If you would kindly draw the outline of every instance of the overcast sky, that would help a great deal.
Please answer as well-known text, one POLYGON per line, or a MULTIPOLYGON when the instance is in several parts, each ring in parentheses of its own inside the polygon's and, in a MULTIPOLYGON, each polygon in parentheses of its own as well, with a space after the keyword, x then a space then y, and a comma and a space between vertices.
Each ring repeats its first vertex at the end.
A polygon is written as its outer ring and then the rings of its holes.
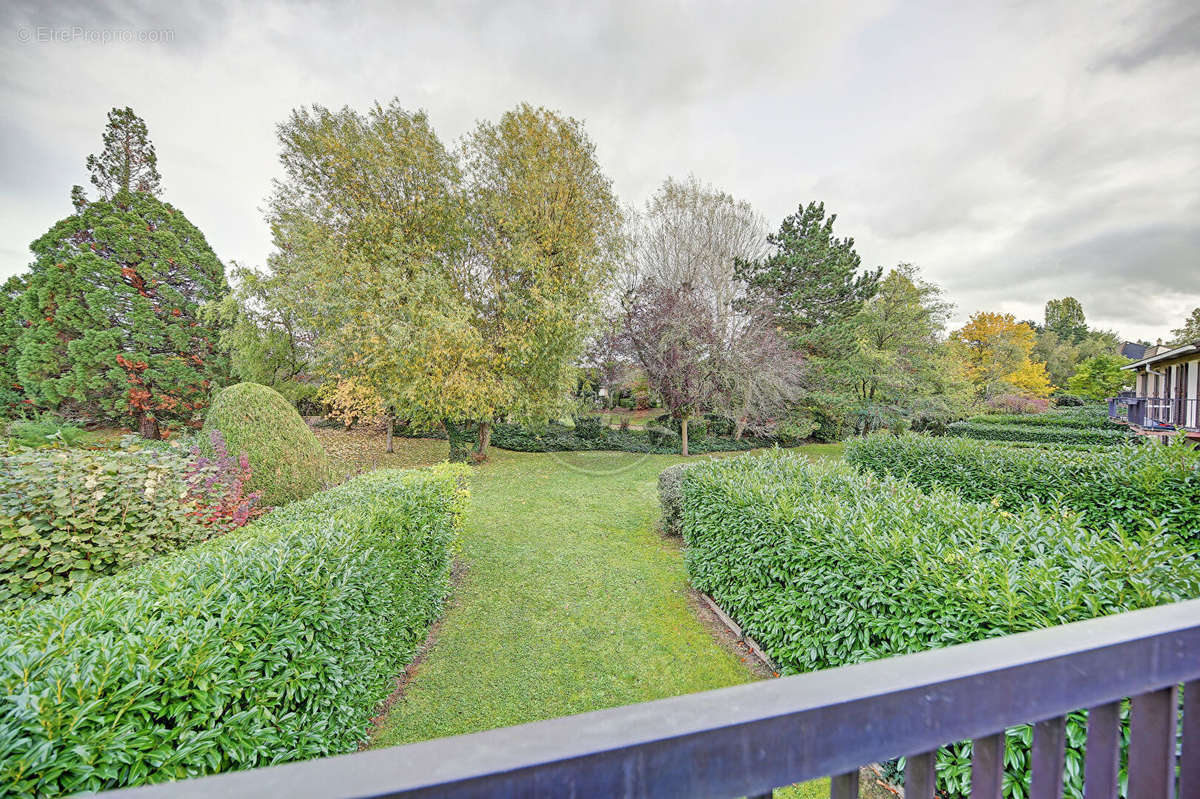
POLYGON ((128 104, 145 119, 158 153, 165 196, 203 230, 221 260, 263 265, 271 243, 260 209, 278 173, 275 125, 300 104, 365 107, 395 97, 407 108, 425 108, 446 142, 524 100, 583 119, 622 202, 640 205, 666 177, 693 174, 751 203, 773 223, 814 198, 839 214, 838 232, 854 236, 866 266, 916 262, 959 306, 955 322, 982 308, 1040 320, 1048 297, 1079 297, 1091 323, 1150 340, 1167 335, 1200 300, 1200 8, 1194 0, 1167 2, 1072 2, 650 3, 292 3, 0 2, 0 277, 24 270, 30 259, 27 245, 70 211, 69 187, 87 183, 84 158, 98 150, 107 110, 128 104))

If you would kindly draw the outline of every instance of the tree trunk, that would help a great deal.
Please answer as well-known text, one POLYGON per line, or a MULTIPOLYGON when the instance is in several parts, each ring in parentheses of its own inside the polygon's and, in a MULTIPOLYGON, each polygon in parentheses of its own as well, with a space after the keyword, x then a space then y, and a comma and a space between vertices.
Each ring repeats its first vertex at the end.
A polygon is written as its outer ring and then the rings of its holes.
POLYGON ((686 414, 681 417, 681 454, 685 457, 689 455, 688 448, 688 422, 689 416, 686 414))
POLYGON ((491 425, 489 421, 480 421, 478 431, 478 442, 476 453, 481 458, 486 457, 486 451, 490 443, 491 425))
POLYGON ((735 433, 734 440, 739 441, 741 440, 745 430, 747 422, 747 418, 743 416, 738 418, 735 424, 735 433))
POLYGON ((394 443, 393 439, 394 435, 395 416, 390 411, 386 415, 386 423, 387 427, 386 434, 386 453, 394 453, 394 443))
POLYGON ((143 439, 157 440, 161 438, 161 434, 158 425, 157 420, 152 416, 143 412, 139 421, 139 433, 143 439))

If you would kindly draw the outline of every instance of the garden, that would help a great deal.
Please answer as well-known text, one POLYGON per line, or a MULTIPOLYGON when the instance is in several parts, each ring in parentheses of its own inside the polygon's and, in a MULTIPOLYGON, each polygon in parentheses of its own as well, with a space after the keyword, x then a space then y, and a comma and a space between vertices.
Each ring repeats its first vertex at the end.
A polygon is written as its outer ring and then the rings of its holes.
MULTIPOLYGON (((32 245, 34 263, 0 292, 0 395, 5 436, 0 455, 0 781, 11 796, 65 795, 256 767, 454 735, 882 658, 1200 597, 1200 457, 1187 441, 1145 444, 1096 401, 1124 387, 1116 333, 1091 329, 1074 298, 1048 301, 1043 324, 981 310, 949 332, 950 303, 913 265, 868 269, 819 201, 802 205, 770 234, 751 206, 695 179, 667 181, 642 210, 622 211, 581 121, 524 104, 445 147, 425 115, 390 103, 367 111, 298 108, 279 128, 282 173, 266 211, 277 249, 266 270, 223 266, 198 230, 163 199, 146 125, 129 109, 112 110, 101 156, 88 158, 96 198, 75 186, 74 212, 32 245), (762 651, 729 632, 726 613, 762 651)), ((970 745, 950 744, 938 753, 939 794, 968 795, 970 745)), ((1028 791, 1028 727, 1009 729, 1005 796, 1024 799, 1028 791)), ((1083 715, 1070 719, 1066 795, 1080 797, 1083 715)), ((780 789, 782 796, 828 797, 827 780, 780 789)), ((901 768, 878 763, 878 783, 899 784, 901 768)))

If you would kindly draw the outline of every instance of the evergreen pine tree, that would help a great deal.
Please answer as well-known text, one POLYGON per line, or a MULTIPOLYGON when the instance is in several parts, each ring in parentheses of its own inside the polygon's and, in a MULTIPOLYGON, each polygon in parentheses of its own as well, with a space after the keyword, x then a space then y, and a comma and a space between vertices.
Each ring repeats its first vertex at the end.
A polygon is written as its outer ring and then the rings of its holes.
MULTIPOLYGON (((108 115, 108 121, 103 137, 104 148, 99 155, 89 155, 86 166, 91 173, 91 182, 99 191, 102 199, 111 201, 120 191, 134 191, 158 196, 161 192, 155 148, 149 140, 147 126, 130 108, 121 109, 113 108, 108 115)), ((73 191, 73 202, 77 201, 73 191)))
POLYGON ((798 338, 810 338, 814 331, 835 326, 851 318, 877 292, 882 268, 860 272, 861 259, 855 250, 853 238, 837 238, 832 231, 837 214, 826 217, 823 203, 812 202, 784 219, 778 232, 767 237, 774 250, 768 257, 754 262, 739 261, 736 265, 738 276, 747 283, 757 300, 768 303, 772 307, 777 323, 798 338))

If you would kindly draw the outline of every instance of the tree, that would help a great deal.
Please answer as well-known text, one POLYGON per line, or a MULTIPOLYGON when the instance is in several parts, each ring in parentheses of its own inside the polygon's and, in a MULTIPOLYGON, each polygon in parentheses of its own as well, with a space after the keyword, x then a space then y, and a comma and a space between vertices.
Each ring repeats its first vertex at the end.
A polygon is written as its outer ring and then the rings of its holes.
POLYGON ((921 279, 917 268, 910 264, 902 264, 891 270, 879 284, 878 294, 866 303, 848 326, 855 349, 845 357, 818 359, 817 365, 825 374, 825 383, 835 385, 840 380, 853 394, 853 407, 859 432, 867 433, 878 426, 915 418, 923 424, 946 420, 961 413, 967 404, 969 389, 951 360, 943 341, 945 325, 953 306, 945 300, 941 287, 921 279))
POLYGON ((853 238, 837 238, 832 230, 838 215, 825 216, 824 203, 811 202, 783 220, 778 232, 768 236, 768 242, 775 250, 764 259, 737 261, 737 273, 750 287, 757 301, 766 302, 772 309, 779 324, 791 334, 802 337, 814 331, 849 319, 875 294, 883 268, 860 272, 861 259, 855 250, 853 238))
POLYGON ((313 400, 318 386, 302 379, 314 369, 314 334, 303 322, 296 311, 299 303, 286 296, 297 287, 277 274, 262 272, 235 264, 230 274, 236 289, 211 311, 221 330, 220 345, 230 361, 231 373, 239 380, 269 386, 295 404, 313 400))
POLYGON ((1018 323, 1012 314, 1001 314, 981 311, 972 315, 966 325, 951 335, 952 348, 965 365, 969 376, 979 395, 985 399, 1011 391, 1032 396, 1047 397, 1052 389, 1044 364, 1031 359, 1034 345, 1034 331, 1024 324, 1018 323))
POLYGON ((1121 391, 1131 382, 1129 373, 1120 368, 1129 363, 1128 359, 1114 353, 1106 353, 1093 356, 1082 362, 1076 373, 1068 382, 1068 390, 1074 394, 1096 400, 1104 400, 1115 395, 1121 391))
POLYGON ((417 425, 474 423, 479 429, 482 454, 491 422, 500 416, 535 417, 562 407, 571 386, 593 304, 607 271, 607 235, 616 228, 617 206, 580 123, 523 105, 494 124, 482 123, 466 140, 457 157, 441 144, 424 113, 409 113, 394 102, 361 115, 347 108, 336 113, 320 107, 298 110, 278 129, 286 178, 277 184, 269 211, 277 249, 269 265, 290 287, 286 301, 317 335, 317 352, 326 374, 361 380, 378 394, 390 414, 400 413, 417 425))
MULTIPOLYGON (((114 108, 109 112, 107 125, 103 135, 104 148, 99 155, 89 155, 86 163, 91 175, 91 182, 98 189, 102 200, 111 200, 120 192, 137 192, 158 195, 161 191, 155 148, 149 140, 147 125, 130 107, 120 109, 114 108)), ((73 202, 82 199, 82 193, 73 192, 73 202)))
POLYGON ((482 122, 463 142, 470 243, 468 259, 457 272, 457 282, 473 312, 473 323, 490 350, 489 365, 506 401, 493 413, 479 416, 479 454, 485 453, 492 421, 500 413, 516 419, 545 420, 567 409, 575 385, 578 363, 619 250, 620 211, 609 180, 596 161, 595 147, 580 122, 545 109, 522 104, 493 123, 482 122))
POLYGON ((17 373, 29 396, 39 408, 54 409, 71 402, 103 419, 131 424, 146 438, 158 438, 162 423, 200 424, 214 382, 223 382, 228 368, 217 350, 218 331, 202 317, 204 306, 221 301, 228 291, 223 267, 201 234, 180 211, 147 193, 119 191, 111 201, 89 202, 80 212, 61 221, 31 246, 36 257, 20 305, 28 327, 18 341, 17 373))
POLYGON ((1172 342, 1174 346, 1180 346, 1184 344, 1200 341, 1200 308, 1195 308, 1185 321, 1183 326, 1172 331, 1173 338, 1172 342))
POLYGON ((802 362, 781 336, 770 313, 746 302, 746 286, 735 273, 735 262, 757 259, 764 250, 764 221, 746 204, 691 177, 686 182, 668 179, 648 203, 636 226, 633 267, 626 330, 653 387, 670 384, 663 398, 686 432, 688 416, 711 410, 732 420, 737 438, 747 429, 769 433, 801 391, 802 362), (684 299, 663 316, 650 306, 674 290, 684 299), (698 316, 691 321, 672 320, 671 313, 683 313, 686 308, 698 316), (675 378, 661 371, 673 364, 685 372, 675 378), (669 336, 668 342, 648 340, 651 335, 669 336))
POLYGON ((1062 339, 1076 345, 1080 343, 1089 331, 1081 304, 1074 297, 1066 297, 1061 299, 1052 299, 1047 302, 1045 308, 1045 329, 1052 332, 1062 339))
POLYGON ((691 417, 710 408, 725 385, 728 369, 723 338, 710 304, 702 291, 688 283, 678 286, 668 285, 651 276, 630 297, 627 308, 626 329, 628 340, 653 389, 657 391, 672 414, 681 420, 681 453, 688 456, 688 424, 691 417))
POLYGON ((10 417, 18 415, 27 407, 27 401, 17 373, 16 364, 18 354, 17 343, 26 330, 26 322, 21 312, 21 298, 26 289, 26 277, 15 274, 6 280, 0 290, 0 411, 10 417))

